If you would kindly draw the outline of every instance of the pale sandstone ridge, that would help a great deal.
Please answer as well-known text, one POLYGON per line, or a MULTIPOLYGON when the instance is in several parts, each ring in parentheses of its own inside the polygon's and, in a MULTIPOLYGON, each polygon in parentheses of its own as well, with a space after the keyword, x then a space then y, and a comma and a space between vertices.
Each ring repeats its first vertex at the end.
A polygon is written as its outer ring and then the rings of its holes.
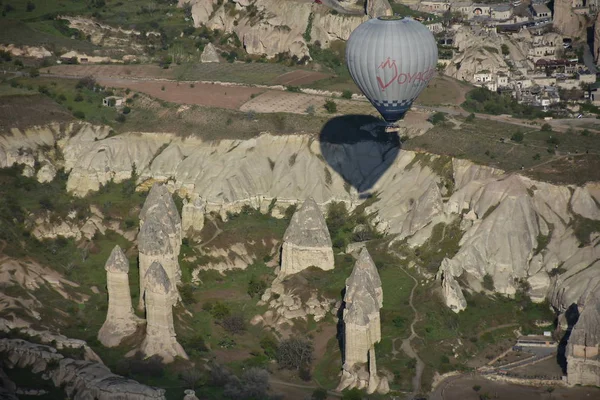
POLYGON ((113 400, 165 400, 165 390, 147 386, 126 378, 114 374, 104 365, 98 362, 74 360, 69 358, 65 358, 52 347, 32 343, 18 339, 0 339, 0 353, 4 354, 3 363, 5 367, 10 368, 18 367, 23 368, 30 368, 34 374, 44 373, 47 378, 51 379, 55 386, 64 388, 65 398, 82 399, 113 400), (49 364, 56 364, 51 368, 49 364))
POLYGON ((176 334, 174 329, 172 308, 174 304, 172 292, 174 287, 165 270, 159 262, 154 262, 146 272, 144 276, 145 290, 146 318, 147 322, 146 331, 146 336, 141 346, 142 352, 147 358, 156 355, 160 356, 165 363, 170 363, 177 357, 188 358, 186 353, 176 339, 176 334))
POLYGON ((363 248, 351 274, 346 283, 346 290, 344 298, 345 306, 343 311, 344 331, 344 361, 341 381, 336 391, 353 388, 366 389, 368 393, 378 392, 385 394, 390 390, 386 377, 378 377, 376 367, 375 346, 381 339, 381 327, 380 310, 383 304, 383 296, 380 278, 375 265, 366 248, 363 248))
POLYGON ((107 273, 108 305, 107 317, 98 334, 98 339, 105 347, 114 347, 119 345, 123 339, 132 334, 136 331, 139 319, 134 314, 131 301, 129 282, 129 263, 121 248, 117 245, 112 251, 105 265, 105 269, 107 273))
POLYGON ((144 307, 145 273, 154 262, 159 262, 165 270, 173 287, 170 292, 174 297, 174 301, 179 298, 177 286, 181 281, 181 271, 178 260, 181 244, 181 220, 176 206, 166 186, 157 182, 152 187, 139 214, 141 228, 138 237, 140 280, 140 300, 138 306, 140 310, 144 307))
MULTIPOLYGON (((299 59, 310 58, 308 44, 318 41, 324 47, 328 47, 332 40, 347 40, 350 34, 359 24, 368 19, 363 9, 346 10, 335 1, 324 1, 322 6, 306 2, 276 0, 236 1, 235 12, 230 11, 225 5, 221 5, 215 0, 179 0, 179 6, 189 3, 195 27, 202 26, 236 34, 249 54, 256 55, 265 55, 270 59, 281 53, 286 53, 299 59), (330 14, 327 5, 339 11, 338 15, 330 14), (307 43, 307 32, 311 40, 307 43)), ((391 8, 386 0, 372 0, 368 5, 371 15, 389 15, 391 8)))
POLYGON ((282 277, 296 273, 312 266, 325 270, 330 270, 334 268, 334 257, 330 235, 324 218, 322 213, 314 199, 308 198, 294 214, 284 235, 282 248, 280 277, 282 277))
POLYGON ((580 300, 579 309, 579 317, 573 329, 569 338, 566 350, 567 364, 567 382, 571 385, 583 385, 600 386, 600 358, 599 354, 600 344, 600 285, 597 285, 587 296, 583 296, 580 300))

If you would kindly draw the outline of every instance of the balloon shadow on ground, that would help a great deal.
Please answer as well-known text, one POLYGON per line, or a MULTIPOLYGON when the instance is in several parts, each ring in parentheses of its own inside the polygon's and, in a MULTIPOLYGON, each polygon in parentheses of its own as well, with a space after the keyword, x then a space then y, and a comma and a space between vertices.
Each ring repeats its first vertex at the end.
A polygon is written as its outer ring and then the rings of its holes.
POLYGON ((380 119, 370 115, 345 115, 330 119, 323 127, 320 133, 320 147, 321 153, 327 163, 349 184, 359 192, 361 198, 367 198, 371 196, 369 192, 375 184, 393 163, 401 150, 401 144, 398 134, 385 132, 385 126, 380 119))

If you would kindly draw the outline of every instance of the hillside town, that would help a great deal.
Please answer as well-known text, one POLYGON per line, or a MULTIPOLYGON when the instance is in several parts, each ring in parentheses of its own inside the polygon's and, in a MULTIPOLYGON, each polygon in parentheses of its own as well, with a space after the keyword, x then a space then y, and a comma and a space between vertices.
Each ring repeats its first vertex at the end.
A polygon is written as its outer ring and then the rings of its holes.
POLYGON ((519 103, 541 108, 545 112, 553 112, 562 117, 581 117, 586 115, 580 105, 590 103, 594 106, 600 105, 597 78, 598 69, 593 61, 598 61, 598 48, 593 55, 587 43, 583 43, 583 34, 588 34, 584 26, 579 33, 569 32, 579 16, 592 21, 597 19, 600 2, 596 0, 573 0, 568 10, 575 19, 566 21, 568 29, 561 29, 561 21, 555 21, 547 1, 541 0, 504 2, 495 4, 467 1, 433 0, 411 5, 414 9, 431 15, 423 21, 438 39, 440 54, 439 70, 450 75, 494 92, 511 94, 519 103))

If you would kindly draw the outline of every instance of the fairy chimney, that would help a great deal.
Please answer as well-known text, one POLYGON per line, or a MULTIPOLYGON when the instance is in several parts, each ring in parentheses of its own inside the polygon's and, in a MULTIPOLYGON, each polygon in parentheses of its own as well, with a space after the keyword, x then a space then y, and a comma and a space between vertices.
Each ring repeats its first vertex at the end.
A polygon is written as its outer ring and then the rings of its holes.
POLYGON ((178 356, 187 359, 187 355, 176 339, 176 334, 174 329, 172 308, 174 304, 172 294, 173 286, 163 266, 158 262, 153 262, 144 275, 145 288, 146 324, 146 336, 141 346, 143 354, 147 357, 157 355, 161 357, 165 363, 170 363, 178 356))
POLYGON ((199 232, 203 229, 205 216, 206 204, 201 198, 196 198, 196 199, 185 204, 182 209, 182 235, 185 236, 192 234, 195 232, 199 232))
POLYGON ((141 311, 144 307, 144 275, 152 263, 156 261, 161 263, 173 285, 172 294, 176 300, 179 296, 176 285, 181 282, 181 272, 178 260, 181 244, 181 219, 171 195, 164 184, 153 184, 140 213, 140 232, 138 237, 140 279, 140 298, 138 307, 141 311))
POLYGON ((381 281, 377 269, 366 248, 363 248, 347 281, 344 299, 345 306, 343 311, 344 333, 344 360, 342 378, 338 390, 356 387, 360 389, 366 388, 368 393, 378 392, 386 394, 389 389, 387 378, 378 378, 376 367, 375 344, 381 340, 381 327, 380 310, 383 305, 383 297, 381 281))
POLYGON ((130 293, 129 278, 129 263, 121 248, 117 244, 112 251, 105 265, 105 269, 107 273, 108 310, 106 319, 98 334, 98 339, 105 347, 114 347, 119 345, 124 338, 134 333, 138 327, 139 318, 135 316, 133 311, 130 293))
POLYGON ((579 317, 573 328, 566 347, 567 369, 567 382, 571 385, 579 385, 600 386, 600 286, 598 286, 578 302, 579 317))
POLYGON ((146 220, 153 219, 158 220, 163 224, 173 226, 169 230, 169 237, 174 251, 179 254, 181 243, 181 235, 182 221, 172 196, 168 190, 166 185, 159 183, 155 183, 150 190, 139 215, 141 229, 146 220))
POLYGON ((145 274, 154 262, 159 262, 166 272, 170 282, 172 282, 174 287, 171 292, 175 300, 179 297, 176 285, 181 279, 181 271, 178 262, 178 255, 173 248, 169 236, 171 225, 161 223, 157 220, 151 218, 144 223, 138 236, 139 261, 140 281, 140 297, 138 307, 141 311, 144 307, 145 274))
POLYGON ((280 277, 297 273, 311 266, 314 266, 324 270, 330 270, 334 268, 334 258, 331 239, 325 220, 316 202, 312 198, 308 198, 294 214, 286 231, 284 236, 282 249, 280 277))

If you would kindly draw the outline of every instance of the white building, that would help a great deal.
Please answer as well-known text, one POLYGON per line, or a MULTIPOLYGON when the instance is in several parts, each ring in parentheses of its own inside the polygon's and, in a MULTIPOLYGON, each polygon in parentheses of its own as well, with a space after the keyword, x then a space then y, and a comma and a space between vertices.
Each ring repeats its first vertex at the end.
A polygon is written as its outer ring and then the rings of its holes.
POLYGON ((509 19, 512 15, 512 8, 510 4, 496 4, 498 5, 493 5, 491 8, 491 18, 495 20, 501 20, 501 21, 509 19))
POLYGON ((552 14, 549 8, 544 4, 534 4, 530 6, 532 14, 535 20, 544 19, 548 19, 552 17, 552 14))
POLYGON ((126 100, 122 97, 114 96, 108 96, 103 99, 103 105, 109 107, 120 107, 124 105, 125 101, 126 100))

